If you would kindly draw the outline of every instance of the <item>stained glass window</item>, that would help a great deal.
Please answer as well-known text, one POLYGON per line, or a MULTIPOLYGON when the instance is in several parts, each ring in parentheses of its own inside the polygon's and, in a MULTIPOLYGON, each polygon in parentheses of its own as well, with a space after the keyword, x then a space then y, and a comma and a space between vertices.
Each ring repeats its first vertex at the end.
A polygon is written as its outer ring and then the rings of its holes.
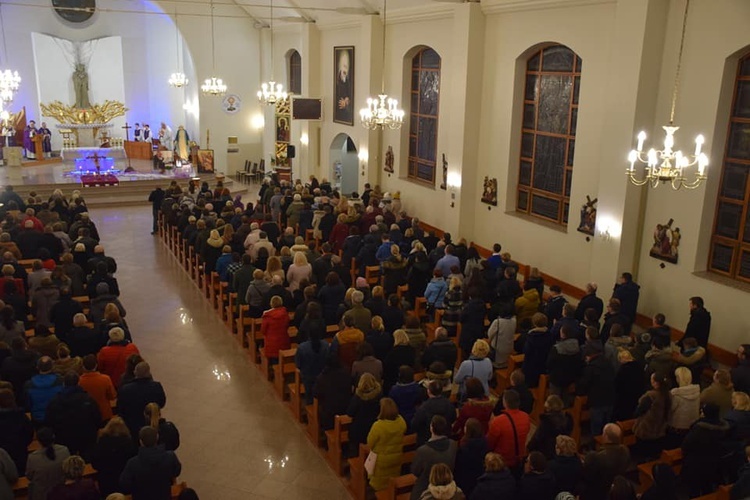
POLYGON ((547 46, 530 56, 527 62, 524 96, 520 163, 519 170, 517 211, 525 213, 567 226, 573 165, 582 61, 573 51, 562 45, 547 46))
POLYGON ((437 142, 440 86, 440 74, 441 58, 432 48, 424 48, 412 58, 409 137, 408 178, 434 185, 436 174, 437 142))
POLYGON ((747 213, 750 199, 750 53, 739 61, 723 164, 722 175, 716 209, 708 267, 712 271, 746 282, 750 282, 750 218, 747 213))
POLYGON ((302 80, 301 55, 295 50, 293 50, 289 57, 289 81, 288 88, 289 92, 298 95, 302 95, 302 80))

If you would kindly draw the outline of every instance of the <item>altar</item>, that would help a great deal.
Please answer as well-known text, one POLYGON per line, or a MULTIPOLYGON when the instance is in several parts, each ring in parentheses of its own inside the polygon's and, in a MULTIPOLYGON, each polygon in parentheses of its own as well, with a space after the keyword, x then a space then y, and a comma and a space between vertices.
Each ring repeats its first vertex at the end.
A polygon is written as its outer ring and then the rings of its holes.
POLYGON ((97 155, 101 157, 110 158, 114 160, 123 159, 127 159, 127 155, 125 149, 121 147, 102 148, 94 147, 79 147, 77 148, 66 148, 61 150, 61 156, 64 161, 75 161, 79 159, 85 159, 97 155))

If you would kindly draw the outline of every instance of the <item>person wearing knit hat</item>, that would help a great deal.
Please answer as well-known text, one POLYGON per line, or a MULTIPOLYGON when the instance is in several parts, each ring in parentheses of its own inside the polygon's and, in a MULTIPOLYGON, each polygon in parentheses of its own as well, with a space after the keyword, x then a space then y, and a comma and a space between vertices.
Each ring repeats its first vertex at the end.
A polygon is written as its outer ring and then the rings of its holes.
POLYGON ((109 330, 108 335, 110 342, 115 343, 122 342, 125 338, 125 334, 123 329, 119 327, 116 327, 109 330))
POLYGON ((201 256, 204 263, 204 270, 205 274, 210 275, 214 270, 218 259, 221 255, 224 242, 218 230, 212 228, 208 239, 202 249, 201 256))

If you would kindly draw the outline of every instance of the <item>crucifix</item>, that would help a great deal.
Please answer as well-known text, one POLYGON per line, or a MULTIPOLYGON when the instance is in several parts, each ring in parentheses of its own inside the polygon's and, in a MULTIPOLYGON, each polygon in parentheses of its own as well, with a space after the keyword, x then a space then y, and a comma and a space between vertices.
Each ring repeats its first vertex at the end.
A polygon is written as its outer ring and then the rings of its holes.
POLYGON ((98 153, 93 154, 95 155, 90 155, 85 158, 88 159, 93 159, 95 164, 96 172, 97 170, 97 175, 100 175, 100 166, 99 161, 100 159, 104 159, 107 157, 98 155, 98 153))
POLYGON ((125 124, 122 128, 121 126, 121 128, 126 130, 126 141, 130 142, 129 141, 129 130, 134 127, 131 127, 126 121, 125 124))

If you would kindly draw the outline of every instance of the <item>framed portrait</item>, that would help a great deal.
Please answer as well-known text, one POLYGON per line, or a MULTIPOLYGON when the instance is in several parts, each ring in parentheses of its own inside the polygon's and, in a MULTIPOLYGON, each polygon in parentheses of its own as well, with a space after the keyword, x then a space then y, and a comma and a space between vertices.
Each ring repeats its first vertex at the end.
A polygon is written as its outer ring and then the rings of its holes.
POLYGON ((355 69, 354 46, 345 46, 343 47, 334 47, 334 100, 333 104, 334 108, 333 117, 334 122, 354 126, 354 81, 355 69))
POLYGON ((214 151, 211 149, 199 149, 197 153, 197 164, 199 173, 214 173, 214 151))

